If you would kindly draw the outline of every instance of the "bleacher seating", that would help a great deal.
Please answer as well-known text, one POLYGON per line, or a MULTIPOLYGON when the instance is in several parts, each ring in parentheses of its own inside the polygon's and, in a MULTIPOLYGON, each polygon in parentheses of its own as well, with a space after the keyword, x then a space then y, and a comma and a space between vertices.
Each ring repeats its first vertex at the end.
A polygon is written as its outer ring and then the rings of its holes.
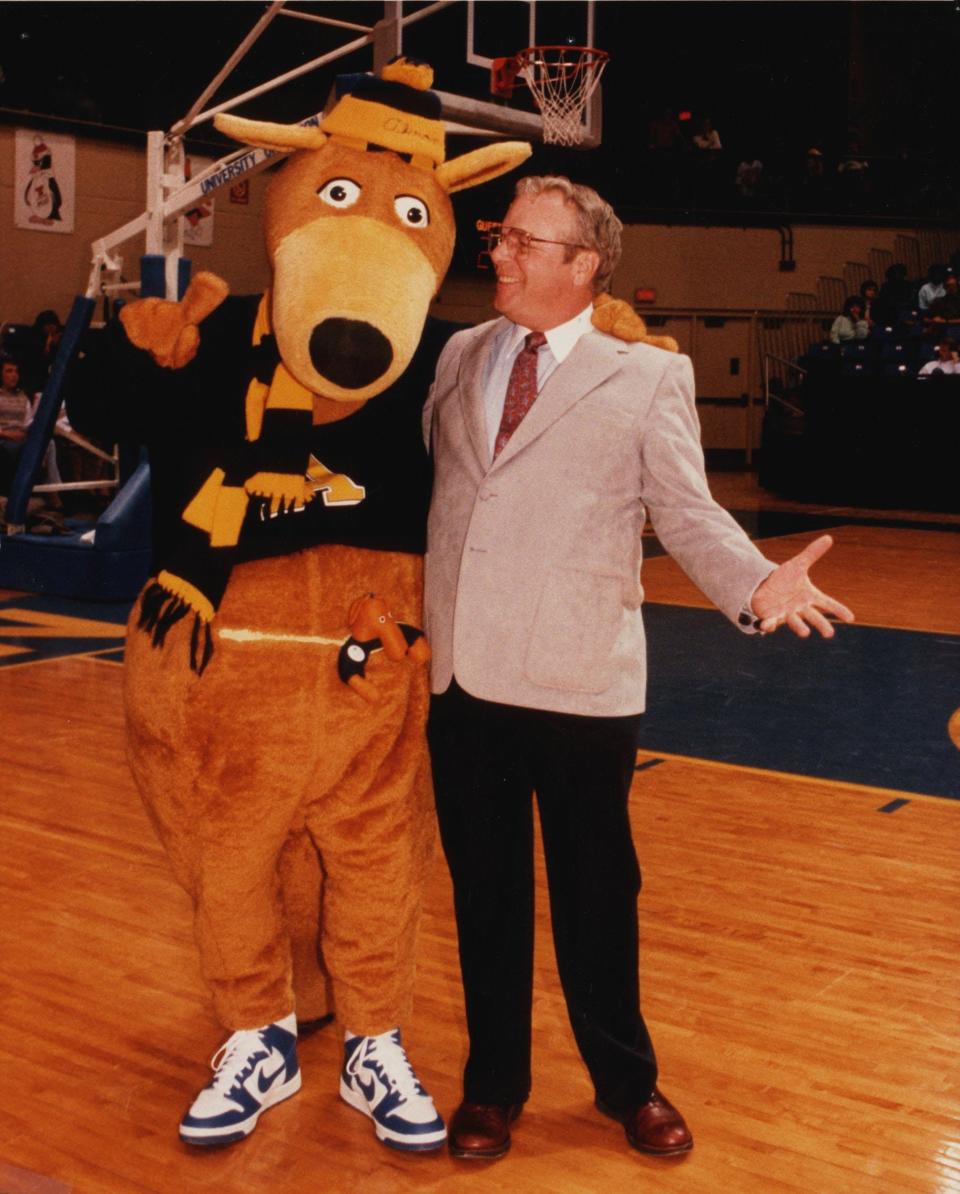
POLYGON ((782 495, 807 500, 891 508, 960 511, 960 476, 953 461, 960 436, 960 376, 915 380, 922 365, 936 358, 936 345, 945 328, 927 324, 918 309, 906 308, 894 325, 873 327, 868 338, 837 344, 825 339, 811 343, 797 362, 805 374, 802 385, 790 391, 789 403, 769 402, 765 418, 761 458, 760 484, 782 495))

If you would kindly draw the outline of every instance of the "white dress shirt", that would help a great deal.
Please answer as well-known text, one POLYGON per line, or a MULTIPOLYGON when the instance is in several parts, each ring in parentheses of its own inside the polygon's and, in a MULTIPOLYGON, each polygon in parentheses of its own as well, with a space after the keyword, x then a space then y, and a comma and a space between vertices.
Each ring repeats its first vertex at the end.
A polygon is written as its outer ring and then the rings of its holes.
POLYGON ((918 372, 918 376, 923 377, 930 376, 938 373, 949 374, 960 374, 960 362, 954 360, 946 361, 935 359, 925 364, 918 372))
MULTIPOLYGON (((489 448, 492 456, 502 417, 510 375, 515 361, 531 329, 514 323, 509 323, 498 335, 491 347, 484 379, 484 399, 489 448)), ((592 302, 574 318, 545 332, 546 344, 538 351, 537 376, 537 388, 539 394, 549 376, 570 354, 581 337, 593 331, 592 317, 593 309, 592 302)))

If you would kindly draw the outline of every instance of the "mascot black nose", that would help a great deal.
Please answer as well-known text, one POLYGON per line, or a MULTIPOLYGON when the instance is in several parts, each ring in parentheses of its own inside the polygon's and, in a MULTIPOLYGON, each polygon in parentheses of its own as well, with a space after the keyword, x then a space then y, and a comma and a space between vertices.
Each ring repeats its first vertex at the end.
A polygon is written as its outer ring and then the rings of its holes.
POLYGON ((359 389, 371 384, 384 374, 393 360, 393 351, 389 340, 374 326, 366 322, 339 318, 328 318, 314 328, 310 338, 310 352, 311 360, 317 372, 344 389, 359 389))

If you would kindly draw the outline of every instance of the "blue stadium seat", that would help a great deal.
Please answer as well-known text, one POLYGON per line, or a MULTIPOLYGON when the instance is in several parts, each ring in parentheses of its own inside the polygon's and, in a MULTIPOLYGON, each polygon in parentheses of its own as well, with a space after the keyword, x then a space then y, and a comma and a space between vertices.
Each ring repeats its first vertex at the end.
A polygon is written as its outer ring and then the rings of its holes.
POLYGON ((852 355, 842 359, 840 372, 842 377, 868 377, 877 375, 876 364, 872 357, 867 356, 859 357, 852 355))
POLYGON ((829 341, 823 341, 810 345, 807 354, 800 358, 799 364, 809 373, 820 380, 835 376, 839 370, 840 360, 840 346, 829 341))
POLYGON ((891 337, 883 342, 880 348, 880 360, 882 365, 908 363, 914 355, 908 342, 904 340, 891 337))
POLYGON ((847 342, 841 345, 841 358, 845 363, 850 361, 873 362, 876 356, 877 347, 876 343, 866 340, 856 340, 847 342))

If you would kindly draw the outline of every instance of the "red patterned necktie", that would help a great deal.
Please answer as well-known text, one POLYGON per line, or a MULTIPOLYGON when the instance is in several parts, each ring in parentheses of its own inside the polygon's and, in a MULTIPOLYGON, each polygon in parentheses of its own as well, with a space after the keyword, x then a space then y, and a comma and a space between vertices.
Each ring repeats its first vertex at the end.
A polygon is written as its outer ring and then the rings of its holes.
POLYGON ((494 447, 494 459, 498 456, 531 407, 537 396, 537 377, 538 349, 547 342, 543 332, 531 332, 525 338, 524 345, 514 361, 508 384, 503 412, 494 447))

